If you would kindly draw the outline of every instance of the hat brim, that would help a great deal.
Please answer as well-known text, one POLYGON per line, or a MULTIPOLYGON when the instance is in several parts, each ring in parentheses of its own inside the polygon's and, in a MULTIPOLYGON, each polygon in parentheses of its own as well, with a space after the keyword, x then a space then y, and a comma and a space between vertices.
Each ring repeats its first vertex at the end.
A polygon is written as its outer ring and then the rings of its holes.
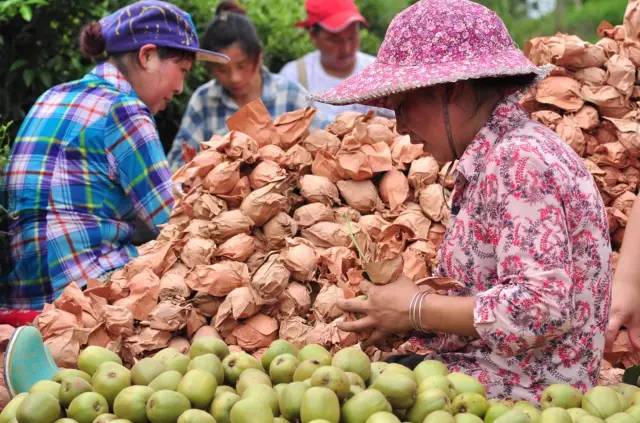
POLYGON ((320 25, 324 29, 330 32, 335 33, 339 32, 345 29, 351 24, 356 22, 361 23, 366 26, 368 26, 367 20, 357 11, 349 10, 334 14, 320 21, 312 21, 308 19, 307 20, 296 23, 296 27, 309 28, 316 24, 320 25))
POLYGON ((384 63, 377 59, 371 64, 358 73, 348 78, 332 89, 322 93, 309 95, 310 100, 336 105, 352 104, 356 103, 378 107, 385 107, 385 99, 391 95, 403 92, 445 83, 450 83, 458 81, 493 77, 497 78, 510 76, 534 74, 537 82, 549 74, 552 67, 548 66, 539 67, 530 62, 518 49, 509 49, 489 57, 485 56, 467 60, 433 64, 403 65, 384 63))
POLYGON ((196 60, 200 61, 204 61, 212 63, 216 63, 225 64, 229 62, 230 58, 223 54, 207 50, 196 48, 190 50, 196 53, 196 60))

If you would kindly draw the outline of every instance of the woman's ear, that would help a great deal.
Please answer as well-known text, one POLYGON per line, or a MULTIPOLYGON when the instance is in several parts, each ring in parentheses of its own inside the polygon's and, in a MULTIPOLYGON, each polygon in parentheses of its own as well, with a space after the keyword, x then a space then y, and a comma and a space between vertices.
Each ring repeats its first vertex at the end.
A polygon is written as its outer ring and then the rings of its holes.
POLYGON ((137 57, 138 63, 143 70, 149 71, 153 71, 157 69, 160 63, 160 58, 158 54, 158 49, 156 45, 152 44, 144 44, 138 51, 137 57))

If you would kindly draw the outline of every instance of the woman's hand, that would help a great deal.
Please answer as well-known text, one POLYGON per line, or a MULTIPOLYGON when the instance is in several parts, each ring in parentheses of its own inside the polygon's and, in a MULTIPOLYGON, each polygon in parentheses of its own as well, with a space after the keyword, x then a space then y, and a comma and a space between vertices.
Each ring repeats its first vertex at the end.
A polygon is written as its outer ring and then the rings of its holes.
POLYGON ((352 299, 348 300, 339 300, 337 304, 342 309, 347 312, 364 315, 363 317, 355 321, 346 321, 339 324, 339 329, 351 332, 373 331, 366 344, 374 344, 389 334, 400 334, 410 331, 412 327, 410 322, 409 309, 412 298, 419 290, 413 281, 404 276, 394 282, 386 285, 377 286, 366 282, 365 290, 367 295, 367 300, 352 299))
POLYGON ((638 280, 622 281, 624 280, 614 279, 612 294, 612 301, 608 325, 606 333, 606 349, 610 351, 622 325, 627 328, 630 341, 634 349, 640 350, 640 307, 638 307, 638 301, 640 298, 640 284, 638 280))

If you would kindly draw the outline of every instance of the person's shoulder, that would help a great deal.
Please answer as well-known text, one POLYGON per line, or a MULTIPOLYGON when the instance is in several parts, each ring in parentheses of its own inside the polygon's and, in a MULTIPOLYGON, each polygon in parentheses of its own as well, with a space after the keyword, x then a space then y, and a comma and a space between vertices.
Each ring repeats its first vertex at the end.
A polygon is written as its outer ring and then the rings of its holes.
POLYGON ((276 74, 266 70, 266 75, 268 76, 271 86, 274 90, 279 91, 289 91, 300 92, 306 94, 305 89, 299 84, 289 79, 284 75, 280 74, 276 74))

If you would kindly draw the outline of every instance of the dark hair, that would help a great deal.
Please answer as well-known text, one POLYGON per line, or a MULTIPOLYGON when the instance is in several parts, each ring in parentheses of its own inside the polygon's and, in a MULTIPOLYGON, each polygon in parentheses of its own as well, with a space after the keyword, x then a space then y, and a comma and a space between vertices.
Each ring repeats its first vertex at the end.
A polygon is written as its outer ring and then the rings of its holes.
POLYGON ((246 15, 245 9, 234 1, 230 0, 225 0, 220 3, 216 9, 216 16, 208 26, 202 39, 202 48, 215 51, 219 51, 237 42, 246 55, 255 60, 262 54, 262 45, 254 25, 246 15))
MULTIPOLYGON (((85 25, 82 29, 80 35, 80 50, 83 55, 91 60, 98 61, 106 60, 110 56, 105 50, 106 46, 102 33, 100 22, 93 21, 85 25)), ((161 59, 195 60, 196 54, 189 51, 166 47, 158 46, 158 54, 161 59)), ((110 55, 116 58, 120 59, 125 56, 136 52, 126 52, 110 55)))
POLYGON ((530 72, 530 74, 501 76, 499 77, 490 77, 471 80, 472 85, 476 91, 480 94, 497 91, 502 93, 505 97, 516 92, 527 88, 536 81, 536 74, 530 72))

